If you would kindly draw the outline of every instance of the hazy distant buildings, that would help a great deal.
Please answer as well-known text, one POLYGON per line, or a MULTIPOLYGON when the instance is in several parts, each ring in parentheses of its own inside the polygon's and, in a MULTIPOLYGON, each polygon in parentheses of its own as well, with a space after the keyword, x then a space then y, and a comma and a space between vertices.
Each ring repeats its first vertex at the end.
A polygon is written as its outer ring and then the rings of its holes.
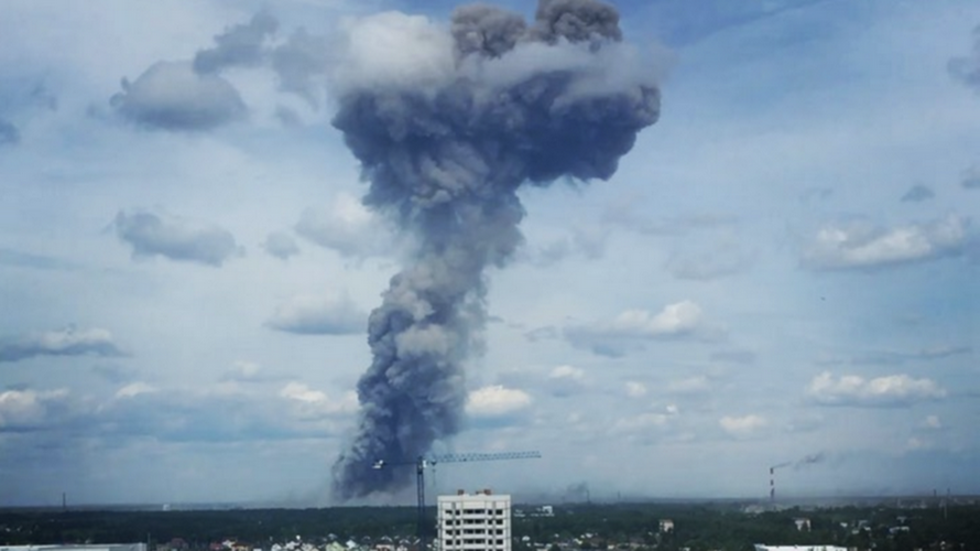
POLYGON ((438 497, 437 510, 438 542, 440 551, 511 551, 511 497, 507 495, 495 495, 488 489, 472 494, 467 494, 461 490, 457 495, 438 497))
POLYGON ((846 547, 833 546, 829 545, 801 545, 779 546, 772 546, 760 544, 755 544, 755 551, 849 551, 846 547))
POLYGON ((534 507, 527 509, 512 509, 512 515, 514 518, 537 517, 555 517, 553 505, 543 505, 541 506, 534 507))
POLYGON ((0 551, 147 551, 147 545, 144 543, 134 543, 130 544, 78 544, 48 545, 20 545, 8 546, 0 545, 0 551))

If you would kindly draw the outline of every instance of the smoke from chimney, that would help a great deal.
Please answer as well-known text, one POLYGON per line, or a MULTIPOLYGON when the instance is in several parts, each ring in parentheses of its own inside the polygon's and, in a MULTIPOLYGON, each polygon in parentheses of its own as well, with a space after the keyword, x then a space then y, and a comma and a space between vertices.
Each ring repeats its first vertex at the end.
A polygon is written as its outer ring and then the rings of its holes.
POLYGON ((528 24, 521 15, 486 5, 463 6, 455 10, 448 30, 423 18, 388 12, 352 24, 334 126, 343 132, 345 142, 362 165, 363 175, 370 185, 364 204, 389 217, 416 240, 414 254, 389 285, 369 319, 368 340, 374 359, 357 384, 361 408, 355 435, 333 466, 333 497, 343 500, 399 489, 411 481, 410 469, 371 469, 377 459, 412 459, 427 452, 435 441, 453 436, 461 429, 466 396, 464 364, 470 355, 479 351, 486 315, 487 267, 506 265, 523 239, 518 227, 525 213, 516 192, 521 185, 545 186, 559 177, 606 180, 615 173, 619 159, 632 148, 638 132, 656 122, 661 98, 652 69, 641 64, 635 50, 623 42, 616 9, 596 0, 540 0, 534 23, 528 24))
POLYGON ((826 455, 823 451, 814 454, 810 454, 794 462, 784 462, 774 465, 769 468, 770 478, 770 488, 769 492, 771 501, 775 501, 775 471, 779 469, 792 466, 796 471, 811 465, 821 463, 826 459, 826 455))
POLYGON ((823 462, 826 457, 823 451, 817 453, 808 455, 794 463, 794 468, 798 470, 807 466, 823 462))

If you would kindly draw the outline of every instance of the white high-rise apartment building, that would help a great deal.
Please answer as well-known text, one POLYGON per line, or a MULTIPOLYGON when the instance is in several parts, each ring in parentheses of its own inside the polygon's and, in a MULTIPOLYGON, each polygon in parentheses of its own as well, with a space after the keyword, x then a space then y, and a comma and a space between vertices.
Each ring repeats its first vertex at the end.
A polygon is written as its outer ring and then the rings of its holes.
POLYGON ((511 551, 512 543, 511 520, 511 495, 495 495, 488 489, 473 494, 467 494, 461 491, 455 496, 439 496, 437 507, 438 539, 440 551, 511 551))

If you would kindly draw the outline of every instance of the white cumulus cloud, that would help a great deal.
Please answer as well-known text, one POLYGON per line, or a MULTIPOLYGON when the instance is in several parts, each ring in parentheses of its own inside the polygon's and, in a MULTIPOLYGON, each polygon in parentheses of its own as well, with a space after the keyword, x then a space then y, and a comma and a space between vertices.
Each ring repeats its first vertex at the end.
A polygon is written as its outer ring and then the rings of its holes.
POLYGON ((359 310, 348 296, 330 297, 322 297, 302 295, 293 298, 277 307, 272 317, 267 323, 272 328, 286 332, 307 335, 337 335, 362 333, 366 325, 367 315, 359 310))
POLYGON ((218 267, 231 257, 242 252, 231 233, 217 226, 197 224, 180 218, 138 210, 132 214, 120 211, 113 222, 118 238, 132 247, 133 258, 161 256, 174 261, 193 262, 218 267))
POLYGON ((172 130, 208 130, 245 116, 246 108, 236 89, 224 78, 211 74, 198 74, 189 62, 169 62, 161 61, 151 66, 131 84, 126 78, 122 81, 123 91, 112 97, 111 104, 124 117, 144 127, 172 130))
POLYGON ((893 375, 869 379, 854 375, 846 375, 836 378, 829 372, 823 372, 812 380, 807 387, 806 392, 811 399, 820 404, 827 405, 860 406, 877 406, 882 407, 910 405, 917 402, 936 400, 946 396, 946 390, 930 379, 916 379, 904 374, 893 375))
POLYGON ((633 398, 638 398, 642 397, 646 395, 648 391, 647 387, 643 383, 635 381, 628 381, 625 386, 625 390, 628 397, 633 398))
POLYGON ((522 390, 507 388, 501 385, 491 385, 470 392, 466 405, 467 414, 477 417, 501 417, 516 413, 529 407, 533 401, 530 395, 522 390))
POLYGON ((610 434, 624 437, 635 442, 648 443, 663 437, 672 431, 680 414, 678 407, 672 403, 657 411, 649 411, 616 419, 609 429, 610 434))
POLYGON ((585 377, 585 373, 584 370, 568 365, 561 365, 552 369, 549 375, 549 379, 567 379, 577 381, 583 381, 585 377))
POLYGON ((804 252, 803 265, 814 270, 832 270, 863 269, 925 261, 960 254, 969 239, 969 219, 954 214, 928 223, 908 224, 891 228, 876 227, 864 221, 828 225, 820 229, 812 239, 804 252))
POLYGON ((570 396, 586 388, 586 375, 584 370, 570 365, 560 365, 552 369, 548 376, 548 385, 553 395, 561 397, 570 396))
POLYGON ((641 309, 633 309, 625 311, 616 316, 613 320, 566 328, 564 332, 565 338, 575 346, 591 349, 598 354, 614 356, 621 355, 629 342, 678 338, 709 333, 709 328, 705 322, 702 309, 698 304, 688 299, 667 305, 660 311, 655 313, 641 309))
POLYGON ((68 396, 68 391, 64 389, 38 392, 30 389, 25 390, 9 390, 0 392, 0 433, 7 429, 22 429, 41 426, 51 421, 51 417, 62 407, 68 396))
POLYGON ((119 388, 115 395, 118 398, 132 398, 144 394, 157 392, 156 388, 144 382, 135 382, 119 388))
POLYGON ((620 313, 608 327, 610 332, 639 337, 656 337, 676 335, 695 330, 702 317, 702 310, 696 303, 687 300, 665 306, 660 312, 653 314, 645 310, 631 310, 620 313))
POLYGON ((110 332, 100 328, 78 329, 71 327, 61 330, 27 334, 16 337, 0 340, 0 362, 12 362, 39 356, 68 356, 91 355, 106 357, 116 357, 125 355, 114 342, 110 332))
POLYGON ((294 228, 298 235, 322 247, 331 249, 346 257, 362 258, 385 254, 391 247, 391 237, 377 217, 366 208, 358 198, 346 193, 339 193, 329 205, 319 209, 308 209, 302 213, 300 220, 294 228))
POLYGON ((769 425, 768 420, 763 416, 756 414, 749 414, 741 417, 730 416, 726 416, 719 419, 719 424, 723 430, 733 437, 740 438, 751 436, 769 425))
POLYGON ((279 396, 289 402, 301 417, 311 417, 316 418, 350 414, 357 411, 358 405, 356 393, 352 391, 346 392, 339 398, 333 398, 323 391, 313 389, 306 384, 293 381, 288 383, 280 389, 279 396))

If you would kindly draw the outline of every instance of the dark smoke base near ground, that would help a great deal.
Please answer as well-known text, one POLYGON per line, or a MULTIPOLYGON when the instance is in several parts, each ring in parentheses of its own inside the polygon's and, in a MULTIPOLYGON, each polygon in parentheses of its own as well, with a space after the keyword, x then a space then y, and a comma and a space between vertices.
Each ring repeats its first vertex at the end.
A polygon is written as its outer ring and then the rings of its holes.
POLYGON ((593 0, 540 0, 534 23, 528 26, 521 15, 485 5, 462 6, 453 13, 451 30, 455 71, 443 84, 351 87, 339 99, 339 109, 333 122, 360 163, 370 186, 364 203, 396 220, 403 229, 414 234, 419 245, 413 259, 391 281, 380 306, 370 315, 368 337, 374 360, 357 385, 361 409, 354 437, 333 467, 333 497, 341 501, 401 489, 411 481, 411 469, 372 469, 376 460, 410 460, 427 452, 435 441, 454 436, 462 427, 466 394, 464 362, 480 349, 486 314, 486 267, 505 265, 522 241, 518 226, 525 213, 516 193, 521 184, 546 185, 557 178, 608 179, 616 171, 619 159, 631 149, 639 131, 657 121, 660 93, 652 79, 629 74, 633 67, 610 67, 607 52, 620 46, 619 15, 612 6, 593 0), (521 54, 526 62, 531 47, 550 61, 539 67, 523 66, 517 77, 499 78, 489 68, 521 54))

